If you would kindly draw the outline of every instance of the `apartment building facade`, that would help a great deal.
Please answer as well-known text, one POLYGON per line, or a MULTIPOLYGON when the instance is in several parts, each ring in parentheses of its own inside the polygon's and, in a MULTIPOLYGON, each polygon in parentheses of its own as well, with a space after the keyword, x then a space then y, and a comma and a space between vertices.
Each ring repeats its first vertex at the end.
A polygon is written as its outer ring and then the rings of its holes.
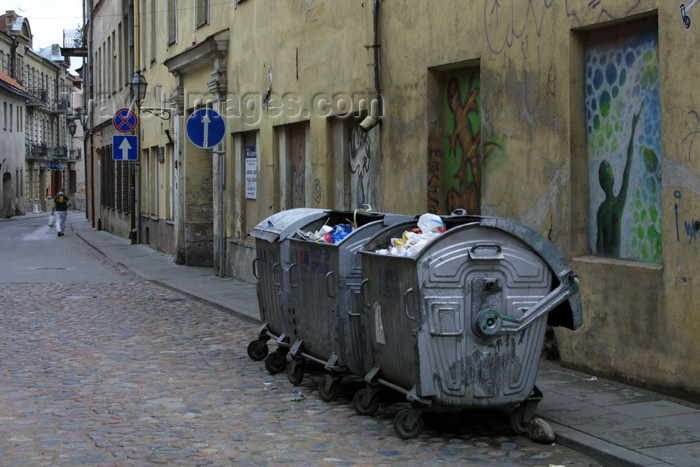
POLYGON ((116 1, 86 0, 84 4, 85 20, 83 39, 87 56, 82 71, 82 91, 83 107, 80 111, 85 151, 85 167, 86 213, 93 227, 106 230, 121 236, 135 239, 136 211, 136 188, 135 179, 138 164, 129 161, 115 161, 113 157, 113 136, 122 134, 113 125, 114 114, 121 109, 130 108, 129 81, 133 68, 133 1, 116 1))
POLYGON ((74 150, 67 125, 67 117, 70 110, 70 97, 75 77, 68 73, 69 60, 61 55, 57 45, 34 51, 29 20, 8 9, 0 18, 0 70, 20 86, 24 92, 21 103, 7 102, 8 110, 4 111, 5 131, 13 134, 11 139, 2 143, 11 147, 12 158, 21 157, 22 161, 12 174, 5 176, 4 188, 8 182, 12 207, 7 212, 13 214, 23 214, 28 211, 44 211, 51 208, 51 199, 61 188, 72 194, 77 190, 78 173, 76 169, 80 154, 74 150), (22 141, 21 147, 16 147, 20 137, 22 141))
POLYGON ((0 216, 7 217, 24 213, 23 182, 25 166, 24 153, 25 142, 24 131, 24 122, 25 104, 29 94, 25 88, 4 71, 0 71, 0 128, 2 132, 0 139, 0 216))
MULTIPOLYGON (((121 83, 138 70, 150 90, 137 107, 139 144, 137 218, 134 224, 139 240, 172 255, 182 264, 214 266, 218 274, 252 280, 250 268, 255 249, 248 234, 256 224, 277 211, 297 207, 353 209, 367 203, 380 212, 448 214, 456 209, 514 219, 540 231, 562 251, 581 280, 585 323, 579 331, 556 330, 561 359, 566 365, 691 398, 700 395, 700 362, 679 356, 700 351, 698 242, 700 195, 700 168, 694 139, 700 126, 692 85, 697 70, 686 42, 699 34, 690 10, 660 0, 499 2, 438 0, 421 5, 395 0, 331 2, 327 0, 193 2, 137 0, 133 1, 133 72, 121 77, 121 83), (215 147, 201 148, 188 135, 188 118, 201 107, 216 110, 226 121, 226 135, 215 147)), ((94 81, 108 79, 98 66, 94 81)), ((99 37, 110 38, 115 25, 99 37)))

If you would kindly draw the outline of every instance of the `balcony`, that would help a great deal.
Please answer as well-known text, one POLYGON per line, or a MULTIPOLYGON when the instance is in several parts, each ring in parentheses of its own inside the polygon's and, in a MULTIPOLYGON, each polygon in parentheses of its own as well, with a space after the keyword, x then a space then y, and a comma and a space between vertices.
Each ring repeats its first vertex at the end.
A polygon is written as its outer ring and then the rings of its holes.
POLYGON ((71 154, 68 147, 59 145, 55 146, 51 146, 46 143, 28 143, 26 146, 26 151, 27 159, 44 159, 48 158, 51 159, 55 158, 62 159, 69 159, 71 154))
POLYGON ((85 32, 85 25, 81 28, 72 30, 64 29, 63 32, 63 47, 61 47, 61 55, 68 57, 86 57, 88 56, 87 52, 85 32))
POLYGON ((48 145, 45 143, 31 143, 30 148, 31 146, 31 154, 37 156, 48 156, 48 145))
POLYGON ((67 113, 70 108, 69 103, 67 99, 60 99, 50 103, 48 111, 55 114, 60 114, 67 113))
POLYGON ((29 91, 30 97, 27 103, 27 106, 36 108, 41 107, 48 107, 49 103, 48 89, 38 88, 30 88, 29 91))
POLYGON ((40 161, 49 159, 49 146, 45 143, 27 143, 25 147, 25 159, 28 161, 40 161))
POLYGON ((69 158, 69 152, 67 147, 65 146, 57 146, 53 147, 53 157, 56 158, 61 159, 65 159, 69 158))

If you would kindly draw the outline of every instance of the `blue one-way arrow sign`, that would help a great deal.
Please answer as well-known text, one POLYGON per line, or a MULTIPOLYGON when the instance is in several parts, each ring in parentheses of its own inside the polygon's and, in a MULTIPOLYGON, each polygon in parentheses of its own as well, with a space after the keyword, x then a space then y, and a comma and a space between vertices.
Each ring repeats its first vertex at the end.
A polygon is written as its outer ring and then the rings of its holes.
POLYGON ((211 109, 199 109, 189 116, 186 126, 187 134, 191 142, 198 147, 206 149, 214 146, 220 143, 225 134, 225 123, 223 118, 215 111, 211 109))
POLYGON ((138 160, 138 137, 135 135, 113 135, 113 146, 112 151, 114 160, 138 160))

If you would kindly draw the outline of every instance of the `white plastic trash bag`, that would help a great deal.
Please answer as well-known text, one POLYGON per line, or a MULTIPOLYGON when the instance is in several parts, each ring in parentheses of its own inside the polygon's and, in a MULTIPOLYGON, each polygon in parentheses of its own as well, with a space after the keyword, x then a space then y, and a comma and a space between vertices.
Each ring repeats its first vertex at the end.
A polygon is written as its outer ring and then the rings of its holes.
POLYGON ((392 238, 387 248, 376 250, 376 253, 386 255, 415 257, 434 239, 446 231, 446 226, 439 215, 427 213, 420 216, 417 223, 417 227, 411 230, 403 232, 401 238, 392 238))
POLYGON ((51 214, 48 219, 48 226, 50 227, 54 227, 55 223, 55 215, 51 214))
POLYGON ((431 213, 427 213, 420 216, 417 225, 423 234, 432 233, 441 233, 445 231, 446 227, 440 216, 431 213))

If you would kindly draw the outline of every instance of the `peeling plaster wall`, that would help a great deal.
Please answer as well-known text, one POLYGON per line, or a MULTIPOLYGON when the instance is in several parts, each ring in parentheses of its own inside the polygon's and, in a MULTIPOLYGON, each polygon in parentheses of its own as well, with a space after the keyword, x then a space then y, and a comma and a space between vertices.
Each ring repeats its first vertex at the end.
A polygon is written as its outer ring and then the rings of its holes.
POLYGON ((254 219, 252 225, 281 209, 291 207, 291 200, 284 200, 286 167, 284 140, 289 137, 287 125, 308 121, 309 128, 305 172, 308 207, 343 208, 332 203, 347 187, 333 185, 333 172, 338 156, 331 149, 334 143, 327 118, 339 114, 351 114, 358 111, 359 99, 367 99, 370 73, 368 69, 368 17, 371 13, 371 2, 350 1, 346 2, 311 1, 307 2, 277 2, 274 8, 259 2, 240 3, 232 17, 231 29, 237 31, 236 39, 231 42, 229 53, 229 92, 249 105, 235 110, 227 123, 232 134, 254 131, 259 133, 257 201, 246 206, 245 215, 254 219))

